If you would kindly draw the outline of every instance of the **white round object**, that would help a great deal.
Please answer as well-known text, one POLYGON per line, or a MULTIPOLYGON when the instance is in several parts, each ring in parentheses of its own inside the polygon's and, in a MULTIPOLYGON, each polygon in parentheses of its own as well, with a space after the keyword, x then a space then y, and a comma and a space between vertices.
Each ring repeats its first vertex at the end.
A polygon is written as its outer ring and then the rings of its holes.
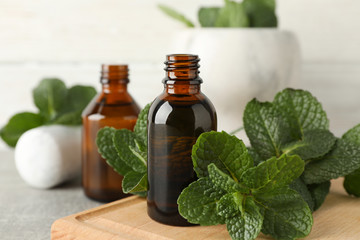
POLYGON ((214 105, 218 116, 218 130, 222 130, 231 131, 242 126, 242 116, 246 103, 255 97, 261 100, 272 100, 276 92, 288 86, 293 84, 298 80, 301 67, 301 57, 299 44, 295 35, 290 32, 271 28, 263 29, 225 28, 201 28, 197 29, 189 29, 177 32, 174 36, 173 44, 169 52, 176 53, 191 53, 199 55, 200 59, 200 76, 204 81, 202 88, 203 92, 207 95, 214 105))
POLYGON ((73 127, 57 125, 52 125, 50 126, 43 126, 29 130, 20 137, 15 149, 15 157, 16 167, 23 180, 32 187, 45 189, 50 188, 72 179, 81 174, 81 127, 73 127))

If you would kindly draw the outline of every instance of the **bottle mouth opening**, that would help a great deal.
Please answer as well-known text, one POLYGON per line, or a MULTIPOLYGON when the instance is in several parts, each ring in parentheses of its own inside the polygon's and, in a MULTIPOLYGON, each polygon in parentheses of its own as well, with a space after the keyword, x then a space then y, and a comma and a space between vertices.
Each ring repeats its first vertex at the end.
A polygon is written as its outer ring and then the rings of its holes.
POLYGON ((101 72, 128 72, 129 70, 128 65, 126 64, 102 64, 101 67, 101 72))
POLYGON ((166 56, 166 61, 164 62, 166 66, 164 70, 168 71, 171 70, 182 69, 186 68, 191 69, 197 69, 201 66, 198 64, 200 60, 201 59, 197 56, 199 55, 189 54, 171 54, 166 56))

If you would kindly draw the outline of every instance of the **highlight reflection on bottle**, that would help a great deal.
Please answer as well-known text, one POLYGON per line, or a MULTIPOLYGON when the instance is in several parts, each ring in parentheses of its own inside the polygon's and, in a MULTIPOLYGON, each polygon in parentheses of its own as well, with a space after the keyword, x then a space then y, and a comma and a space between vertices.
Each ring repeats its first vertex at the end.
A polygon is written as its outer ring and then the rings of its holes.
POLYGON ((148 176, 149 188, 147 200, 148 214, 154 220, 165 224, 179 226, 191 225, 178 213, 177 199, 183 189, 196 179, 196 175, 194 171, 191 156, 192 147, 198 137, 201 133, 213 130, 217 131, 217 120, 215 110, 212 104, 209 100, 200 90, 200 85, 203 81, 199 76, 199 59, 197 55, 183 54, 167 55, 166 68, 166 76, 163 81, 164 85, 164 90, 162 94, 155 99, 149 111, 148 120, 148 176))

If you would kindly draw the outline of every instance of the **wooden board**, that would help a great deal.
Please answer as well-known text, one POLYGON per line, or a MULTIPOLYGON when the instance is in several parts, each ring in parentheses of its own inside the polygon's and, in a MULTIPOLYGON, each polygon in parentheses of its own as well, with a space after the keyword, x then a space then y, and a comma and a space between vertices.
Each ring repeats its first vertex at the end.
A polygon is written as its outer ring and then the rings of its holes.
MULTIPOLYGON (((51 231, 51 239, 54 240, 174 240, 193 240, 197 239, 206 240, 225 240, 230 238, 224 225, 205 227, 196 226, 192 227, 174 227, 161 224, 153 221, 147 216, 146 207, 146 201, 138 197, 131 197, 108 204, 60 219, 53 223, 51 231)), ((318 211, 314 213, 314 224, 312 232, 306 239, 309 240, 356 240, 360 239, 360 200, 349 196, 345 192, 342 186, 342 178, 332 182, 331 192, 328 196, 323 206, 318 211)), ((258 240, 271 239, 269 236, 260 235, 258 240)))

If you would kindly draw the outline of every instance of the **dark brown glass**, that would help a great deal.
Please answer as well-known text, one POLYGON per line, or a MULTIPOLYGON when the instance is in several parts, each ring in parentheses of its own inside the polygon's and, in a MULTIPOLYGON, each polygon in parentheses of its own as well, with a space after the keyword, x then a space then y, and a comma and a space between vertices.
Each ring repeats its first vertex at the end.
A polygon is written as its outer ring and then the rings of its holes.
POLYGON ((82 115, 83 122, 82 155, 82 183, 86 196, 93 199, 104 202, 112 201, 128 196, 122 192, 122 179, 124 178, 114 171, 98 153, 96 142, 96 137, 98 130, 106 126, 114 127, 118 129, 125 128, 132 130, 136 122, 140 109, 136 103, 127 91, 127 85, 129 81, 128 76, 128 69, 127 65, 103 65, 101 78, 102 90, 85 109, 82 115))
POLYGON ((183 189, 196 179, 196 175, 194 171, 191 156, 192 147, 198 137, 201 133, 217 129, 217 119, 214 107, 205 95, 200 90, 200 86, 202 79, 198 76, 199 60, 198 55, 177 54, 167 56, 166 67, 166 76, 163 81, 164 85, 164 92, 159 96, 155 100, 151 106, 148 117, 148 177, 149 189, 147 199, 147 203, 148 215, 154 220, 165 224, 177 226, 184 226, 191 225, 185 219, 181 217, 178 211, 177 199, 183 189))

